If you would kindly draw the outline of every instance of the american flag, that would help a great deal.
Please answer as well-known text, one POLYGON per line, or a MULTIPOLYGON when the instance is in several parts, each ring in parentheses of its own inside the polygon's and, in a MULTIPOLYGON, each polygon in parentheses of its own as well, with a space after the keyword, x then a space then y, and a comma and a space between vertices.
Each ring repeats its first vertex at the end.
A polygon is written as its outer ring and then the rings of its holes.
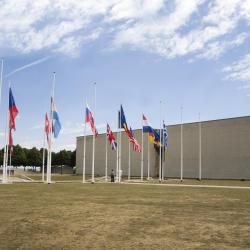
POLYGON ((141 151, 141 147, 137 140, 136 139, 133 132, 131 128, 130 129, 130 135, 129 139, 133 146, 133 150, 136 152, 140 153, 141 151))
POLYGON ((116 152, 117 148, 117 143, 114 135, 108 123, 107 125, 107 138, 109 141, 113 151, 114 149, 116 152))

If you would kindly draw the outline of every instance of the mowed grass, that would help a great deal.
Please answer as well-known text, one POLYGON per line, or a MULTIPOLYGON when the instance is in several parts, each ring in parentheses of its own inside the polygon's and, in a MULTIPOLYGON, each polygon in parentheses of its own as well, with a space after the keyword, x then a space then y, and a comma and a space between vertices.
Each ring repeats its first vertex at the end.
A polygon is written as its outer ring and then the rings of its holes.
POLYGON ((48 185, 44 184, 22 184, 0 185, 0 249, 250 249, 250 190, 236 189, 196 188, 171 187, 116 184, 99 184, 61 183, 48 185))

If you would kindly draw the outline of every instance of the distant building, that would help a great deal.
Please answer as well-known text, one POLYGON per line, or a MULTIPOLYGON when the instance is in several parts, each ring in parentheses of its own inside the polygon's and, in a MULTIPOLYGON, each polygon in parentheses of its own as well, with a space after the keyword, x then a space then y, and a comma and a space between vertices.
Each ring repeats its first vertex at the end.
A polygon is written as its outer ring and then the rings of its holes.
MULTIPOLYGON (((201 122, 201 138, 202 158, 201 156, 202 168, 201 175, 203 179, 250 179, 250 116, 245 117, 233 118, 201 122)), ((199 178, 199 122, 183 124, 183 178, 199 178)), ((164 177, 169 178, 180 178, 181 154, 181 125, 168 125, 169 141, 169 146, 165 155, 166 161, 163 169, 164 177)), ((95 176, 105 176, 105 152, 106 134, 100 134, 96 140, 95 171, 95 176)), ((149 144, 150 156, 150 176, 154 178, 158 177, 159 169, 159 150, 151 143, 149 144)), ((127 176, 128 172, 128 148, 129 142, 126 134, 122 132, 122 149, 121 168, 123 171, 123 176, 127 176)), ((139 177, 141 173, 141 154, 133 152, 131 146, 131 176, 139 177)), ((83 162, 83 137, 77 137, 76 164, 76 174, 82 174, 83 162)), ((86 136, 86 174, 91 174, 92 158, 92 136, 86 136)), ((108 174, 110 174, 112 169, 116 170, 116 152, 111 150, 110 145, 108 148, 108 174)), ((147 177, 148 165, 148 136, 144 133, 144 176, 147 177)), ((136 130, 135 135, 139 142, 141 142, 141 130, 136 130)))

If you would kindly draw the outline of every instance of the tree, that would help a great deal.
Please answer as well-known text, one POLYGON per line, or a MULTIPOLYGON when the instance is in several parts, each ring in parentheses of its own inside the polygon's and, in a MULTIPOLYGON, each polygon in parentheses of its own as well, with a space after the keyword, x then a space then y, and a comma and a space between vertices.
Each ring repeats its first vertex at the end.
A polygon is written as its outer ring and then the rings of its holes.
POLYGON ((17 166, 26 165, 26 161, 27 161, 25 150, 19 145, 17 145, 13 147, 12 160, 12 164, 13 166, 17 166))
POLYGON ((40 153, 38 149, 34 147, 28 151, 27 156, 27 164, 30 166, 40 166, 42 165, 42 161, 40 153))

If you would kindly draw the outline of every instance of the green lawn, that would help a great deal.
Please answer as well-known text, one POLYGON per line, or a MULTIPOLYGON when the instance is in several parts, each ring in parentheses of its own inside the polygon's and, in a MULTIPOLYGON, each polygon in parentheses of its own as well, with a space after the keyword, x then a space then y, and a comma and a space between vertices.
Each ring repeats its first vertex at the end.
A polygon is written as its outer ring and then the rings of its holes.
POLYGON ((22 184, 0 185, 0 249, 144 249, 250 249, 250 190, 205 188, 191 188, 112 184, 97 184, 66 183, 62 184, 22 184))

